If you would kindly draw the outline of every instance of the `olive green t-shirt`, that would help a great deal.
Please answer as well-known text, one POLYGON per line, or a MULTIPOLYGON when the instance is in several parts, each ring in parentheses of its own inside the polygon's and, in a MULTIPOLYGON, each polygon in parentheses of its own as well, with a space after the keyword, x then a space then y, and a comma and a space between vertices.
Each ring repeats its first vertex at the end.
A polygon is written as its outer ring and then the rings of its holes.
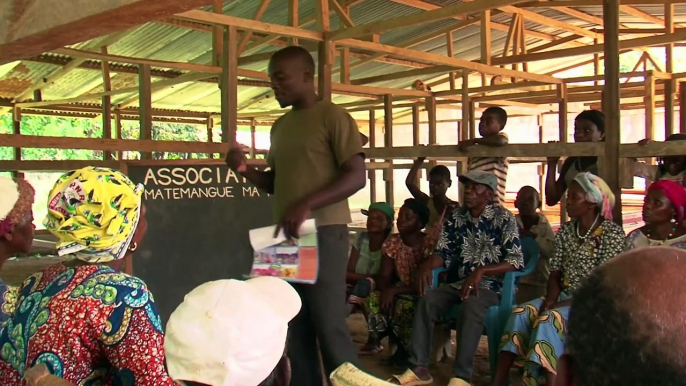
MULTIPOLYGON (((271 147, 267 157, 267 163, 275 172, 275 181, 274 190, 275 202, 274 211, 275 221, 280 221, 285 211, 291 206, 309 194, 325 187, 337 178, 340 165, 352 157, 363 152, 359 130, 355 121, 345 109, 327 101, 320 101, 312 108, 301 110, 291 110, 274 122, 271 131, 271 147)), ((347 224, 351 222, 348 200, 344 200, 311 212, 317 226, 347 224)))

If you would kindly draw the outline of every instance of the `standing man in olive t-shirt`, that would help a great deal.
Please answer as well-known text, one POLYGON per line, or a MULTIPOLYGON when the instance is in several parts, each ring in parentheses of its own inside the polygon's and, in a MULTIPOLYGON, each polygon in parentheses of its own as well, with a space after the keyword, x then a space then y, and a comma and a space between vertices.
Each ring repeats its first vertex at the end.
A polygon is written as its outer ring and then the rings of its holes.
POLYGON ((300 386, 321 385, 322 380, 317 349, 318 340, 327 376, 345 362, 356 362, 357 358, 351 336, 346 324, 345 291, 345 278, 349 239, 347 224, 351 222, 347 198, 364 187, 366 182, 365 165, 360 133, 355 121, 346 110, 328 101, 321 100, 315 92, 315 63, 309 52, 296 45, 279 50, 271 57, 268 70, 275 96, 280 105, 292 108, 272 125, 271 146, 267 159, 270 171, 262 172, 246 165, 244 152, 239 148, 232 148, 227 156, 227 165, 244 176, 259 188, 275 195, 274 218, 288 237, 297 238, 300 226, 305 219, 312 217, 316 220, 319 252, 319 276, 314 285, 294 284, 303 301, 302 310, 291 323, 289 331, 288 353, 292 364, 293 384, 300 386))

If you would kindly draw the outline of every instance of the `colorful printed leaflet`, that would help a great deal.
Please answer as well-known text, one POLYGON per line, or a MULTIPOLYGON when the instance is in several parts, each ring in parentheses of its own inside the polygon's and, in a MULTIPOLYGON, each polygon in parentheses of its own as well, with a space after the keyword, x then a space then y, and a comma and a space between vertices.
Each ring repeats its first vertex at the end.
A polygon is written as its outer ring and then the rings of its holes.
POLYGON ((275 226, 263 228, 250 231, 250 237, 254 250, 254 260, 250 277, 267 276, 275 276, 291 282, 306 283, 315 283, 318 275, 318 255, 316 229, 313 220, 307 220, 301 228, 299 240, 293 242, 286 239, 282 233, 274 239, 275 226))

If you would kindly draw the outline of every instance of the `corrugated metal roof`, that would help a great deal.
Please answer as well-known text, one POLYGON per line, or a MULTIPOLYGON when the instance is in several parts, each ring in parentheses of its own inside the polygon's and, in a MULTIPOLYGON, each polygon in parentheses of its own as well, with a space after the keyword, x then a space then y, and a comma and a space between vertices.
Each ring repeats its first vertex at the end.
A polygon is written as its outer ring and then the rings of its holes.
MULTIPOLYGON (((133 29, 124 37, 107 48, 110 54, 170 61, 208 64, 211 58, 212 35, 208 32, 163 23, 153 22, 133 29)), ((216 112, 220 109, 219 91, 216 84, 203 82, 181 84, 153 95, 154 107, 164 109, 177 109, 193 111, 216 112)), ((43 90, 43 100, 57 100, 102 91, 102 75, 96 68, 74 70, 43 90)), ((60 65, 25 61, 0 79, 0 98, 13 98, 32 85, 60 69, 60 65)), ((423 11, 389 0, 364 0, 350 9, 351 19, 358 25, 400 16, 410 15, 423 11)), ((386 32, 380 36, 381 43, 396 46, 403 46, 418 37, 437 32, 460 22, 454 18, 386 32)), ((480 26, 476 24, 454 32, 454 57, 466 60, 477 60, 480 56, 480 26)), ((351 78, 356 79, 410 70, 405 66, 381 62, 372 62, 353 68, 351 78)), ((288 0, 271 0, 260 21, 277 24, 288 24, 288 0)), ((262 1, 224 1, 224 12, 233 16, 252 19, 262 1)), ((526 8, 546 17, 584 28, 600 27, 552 8, 526 8)), ((440 36, 412 47, 417 50, 447 55, 446 37, 440 36)), ((525 19, 526 30, 558 37, 568 34, 555 27, 525 19)), ((269 95, 269 89, 240 86, 239 91, 239 105, 247 104, 256 97, 269 95)), ((113 88, 117 89, 135 86, 138 77, 134 74, 113 72, 112 77, 113 88)), ((535 62, 528 65, 531 72, 545 72, 568 65, 568 60, 561 59, 544 63, 535 62)), ((492 55, 501 56, 507 33, 495 28, 492 32, 492 55)), ((315 14, 314 1, 299 1, 299 18, 301 22, 315 14)), ((406 78, 376 83, 372 86, 399 88, 409 87, 416 79, 406 78)), ((626 25, 656 28, 657 26, 622 12, 621 21, 626 25)), ((271 97, 263 98, 257 103, 252 103, 248 111, 278 109, 271 97)), ((82 50, 99 50, 100 44, 107 36, 71 46, 82 50)), ((663 5, 635 7, 640 10, 661 18, 664 12, 663 5)), ((513 15, 503 12, 492 16, 492 22, 509 25, 513 15)), ((575 9, 602 18, 602 6, 576 7, 575 9)), ((675 5, 676 22, 686 22, 686 5, 675 5)), ((249 64, 243 68, 266 72, 267 61, 249 64)), ((340 95, 333 100, 339 104, 354 101, 355 97, 340 95)), ((256 54, 274 51, 277 47, 267 45, 249 53, 256 54)), ((539 45, 548 42, 529 35, 526 42, 531 45, 539 45)), ((339 28, 339 18, 332 9, 331 24, 333 30, 339 28)), ((460 0, 431 0, 432 4, 443 5, 455 4, 460 0)), ((433 73, 419 78, 426 82, 440 77, 433 73)), ((124 100, 135 94, 113 96, 114 102, 124 100)), ((315 29, 314 22, 304 28, 315 29)))

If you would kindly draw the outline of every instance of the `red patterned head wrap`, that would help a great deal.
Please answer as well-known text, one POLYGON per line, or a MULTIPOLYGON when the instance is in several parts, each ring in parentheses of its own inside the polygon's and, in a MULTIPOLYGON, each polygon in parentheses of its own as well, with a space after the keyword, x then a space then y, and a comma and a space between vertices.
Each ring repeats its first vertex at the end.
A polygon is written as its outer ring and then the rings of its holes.
POLYGON ((686 188, 680 184, 669 180, 661 180, 649 185, 648 192, 655 190, 661 191, 674 207, 676 212, 675 220, 680 223, 686 218, 686 188))
POLYGON ((0 177, 0 237, 11 232, 13 227, 22 221, 26 214, 30 212, 34 201, 35 190, 26 180, 20 179, 13 179, 5 177, 0 177))

